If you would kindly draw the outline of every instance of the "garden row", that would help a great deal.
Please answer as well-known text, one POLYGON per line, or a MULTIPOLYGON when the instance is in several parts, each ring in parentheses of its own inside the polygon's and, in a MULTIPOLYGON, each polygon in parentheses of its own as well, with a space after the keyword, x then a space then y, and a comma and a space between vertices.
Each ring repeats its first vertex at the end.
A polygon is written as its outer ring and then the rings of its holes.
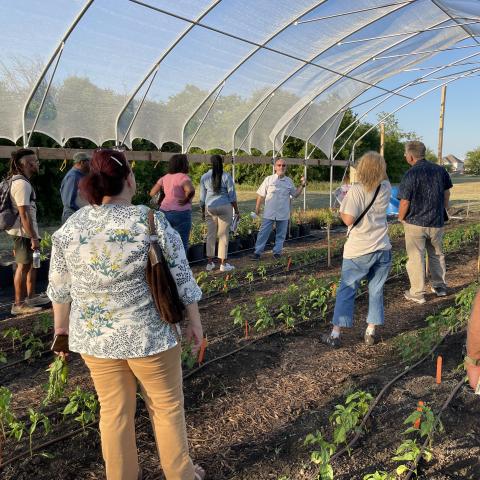
MULTIPOLYGON (((354 447, 360 438, 364 438, 368 435, 367 420, 373 413, 375 407, 393 384, 425 360, 429 358, 447 335, 465 329, 476 293, 479 287, 479 283, 473 283, 457 294, 454 305, 426 318, 427 327, 401 335, 394 340, 395 348, 404 363, 413 365, 396 377, 374 398, 371 392, 356 391, 347 396, 345 404, 336 405, 333 412, 329 417, 328 427, 307 435, 304 441, 304 446, 311 447, 310 460, 315 466, 315 474, 312 478, 320 480, 333 480, 334 474, 332 463, 345 453, 350 456, 354 447)), ((363 476, 363 480, 394 480, 406 476, 417 478, 417 468, 420 461, 429 462, 433 458, 432 447, 434 435, 444 431, 439 415, 449 405, 446 403, 434 413, 433 407, 424 402, 419 402, 419 406, 402 422, 409 427, 403 432, 403 439, 393 452, 390 461, 395 465, 390 471, 378 470, 363 476)), ((456 384, 452 394, 456 393, 465 380, 463 375, 460 382, 456 384)), ((437 367, 437 382, 441 382, 441 367, 437 367)), ((453 395, 449 395, 448 400, 452 401, 453 395)), ((284 475, 281 480, 289 480, 284 475)))

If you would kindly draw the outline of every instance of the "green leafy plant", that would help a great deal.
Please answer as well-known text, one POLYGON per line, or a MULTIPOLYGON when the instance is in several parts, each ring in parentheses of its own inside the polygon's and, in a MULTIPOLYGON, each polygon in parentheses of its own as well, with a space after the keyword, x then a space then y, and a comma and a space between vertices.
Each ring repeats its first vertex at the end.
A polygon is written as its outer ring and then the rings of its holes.
POLYGON ((36 337, 31 333, 23 342, 23 346, 25 350, 24 353, 24 360, 31 360, 41 356, 45 348, 43 343, 40 338, 36 337))
POLYGON ((254 272, 252 271, 248 271, 245 276, 246 280, 250 283, 252 283, 254 280, 254 272))
POLYGON ((2 351, 0 351, 0 363, 7 363, 7 355, 2 351))
POLYGON ((189 343, 185 342, 182 346, 181 358, 182 364, 186 366, 189 369, 193 368, 197 360, 197 358, 192 352, 193 343, 189 343))
POLYGON ((0 427, 2 435, 5 441, 7 433, 7 428, 14 419, 15 418, 13 413, 11 410, 11 403, 12 393, 8 388, 4 387, 0 387, 0 427))
POLYGON ((29 444, 30 456, 33 457, 32 446, 32 438, 34 433, 39 425, 43 425, 44 435, 47 435, 51 429, 51 425, 49 420, 47 416, 40 412, 36 412, 31 408, 29 408, 28 411, 30 423, 30 427, 28 431, 29 437, 29 444))
POLYGON ((292 306, 288 304, 283 304, 280 308, 280 312, 277 316, 277 320, 278 319, 284 322, 286 327, 289 328, 293 328, 295 324, 295 318, 294 311, 292 306))
POLYGON ((267 271, 265 266, 264 265, 260 265, 257 269, 257 272, 260 277, 262 280, 266 280, 267 276, 267 271))
POLYGON ((336 447, 334 444, 330 443, 324 439, 321 432, 317 431, 313 434, 311 433, 307 435, 304 441, 304 446, 313 446, 316 448, 310 454, 310 461, 319 467, 318 478, 320 480, 333 480, 334 476, 333 468, 330 463, 331 456, 335 453, 336 447))
POLYGON ((260 332, 265 330, 269 328, 274 325, 274 321, 266 305, 266 300, 262 297, 257 297, 255 300, 257 321, 254 325, 255 330, 260 332))
POLYGON ((50 253, 52 246, 52 235, 47 232, 44 232, 40 241, 40 257, 41 261, 43 261, 49 258, 50 253))
POLYGON ((395 480, 396 476, 390 472, 380 471, 373 472, 375 473, 365 475, 362 480, 395 480))
POLYGON ((10 338, 12 342, 12 350, 15 351, 16 349, 16 341, 21 342, 23 337, 22 333, 19 329, 14 327, 9 327, 11 328, 6 329, 3 334, 3 338, 10 338))
POLYGON ((348 435, 355 430, 358 424, 367 412, 369 408, 370 403, 373 398, 371 394, 363 391, 358 391, 349 395, 346 400, 344 405, 336 405, 332 414, 329 418, 330 422, 334 425, 333 437, 333 441, 335 445, 347 442, 348 435))
POLYGON ((16 442, 20 441, 25 431, 26 427, 25 422, 14 419, 9 425, 9 436, 15 438, 16 442))
POLYGON ((39 315, 38 321, 34 324, 33 331, 36 334, 43 333, 41 334, 46 334, 50 332, 53 327, 53 319, 51 315, 51 314, 44 312, 39 315))
POLYGON ((232 316, 234 320, 233 321, 234 325, 241 327, 245 324, 244 323, 243 309, 241 305, 238 305, 230 311, 230 316, 232 316))
MULTIPOLYGON (((407 472, 412 471, 416 476, 417 472, 416 469, 412 469, 410 466, 415 460, 421 452, 421 447, 417 443, 416 439, 405 439, 402 443, 396 450, 396 454, 391 459, 396 462, 400 462, 400 465, 397 466, 396 471, 397 475, 402 475, 407 472)), ((431 450, 425 449, 422 454, 422 458, 424 458, 427 462, 431 460, 432 456, 431 450)))
POLYGON ((64 416, 71 415, 78 415, 73 419, 80 423, 85 431, 86 425, 95 421, 99 405, 97 398, 94 393, 85 391, 78 387, 68 396, 69 401, 62 412, 64 416))
POLYGON ((66 359, 62 356, 57 356, 47 370, 49 373, 49 380, 46 387, 47 391, 47 394, 42 404, 46 405, 61 398, 64 393, 68 380, 68 365, 66 359))

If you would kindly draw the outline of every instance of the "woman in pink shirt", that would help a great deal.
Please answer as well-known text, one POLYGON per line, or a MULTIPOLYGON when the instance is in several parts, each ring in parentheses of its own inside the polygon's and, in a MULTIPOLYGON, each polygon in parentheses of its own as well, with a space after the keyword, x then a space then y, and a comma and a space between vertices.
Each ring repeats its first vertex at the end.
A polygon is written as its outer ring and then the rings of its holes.
POLYGON ((189 169, 187 156, 183 154, 174 154, 169 161, 169 170, 167 174, 160 178, 150 191, 150 196, 153 197, 160 192, 159 202, 160 208, 171 225, 180 234, 184 247, 186 253, 188 249, 188 241, 192 223, 191 214, 192 205, 191 201, 195 193, 195 189, 188 174, 189 169))

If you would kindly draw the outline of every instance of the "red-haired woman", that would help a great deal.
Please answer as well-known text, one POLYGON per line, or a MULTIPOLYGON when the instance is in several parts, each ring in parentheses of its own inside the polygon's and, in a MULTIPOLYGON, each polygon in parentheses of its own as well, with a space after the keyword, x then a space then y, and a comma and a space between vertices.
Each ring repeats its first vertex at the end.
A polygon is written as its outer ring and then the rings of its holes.
MULTIPOLYGON (((48 291, 54 310, 55 334, 69 334, 69 350, 80 353, 90 371, 100 402, 100 428, 103 454, 108 480, 137 480, 141 475, 138 463, 134 423, 138 380, 152 422, 163 469, 167 479, 203 480, 205 473, 201 467, 193 465, 188 452, 183 403, 180 349, 176 328, 161 319, 155 307, 145 276, 149 243, 147 206, 133 206, 131 201, 136 189, 135 179, 123 153, 117 150, 99 149, 93 154, 89 175, 80 181, 81 194, 91 204, 73 214, 53 236, 53 242, 48 291)), ((187 337, 193 340, 195 352, 199 349, 203 335, 197 303, 201 296, 201 291, 192 276, 179 235, 168 223, 161 212, 155 212, 155 223, 160 243, 178 287, 179 294, 186 307, 188 319, 187 337)))

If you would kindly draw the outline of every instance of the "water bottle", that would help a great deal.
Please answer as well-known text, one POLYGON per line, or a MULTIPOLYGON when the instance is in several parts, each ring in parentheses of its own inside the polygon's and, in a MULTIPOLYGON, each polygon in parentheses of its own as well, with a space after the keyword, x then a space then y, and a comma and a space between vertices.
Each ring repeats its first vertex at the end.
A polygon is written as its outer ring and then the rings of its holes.
POLYGON ((35 249, 33 253, 33 268, 40 268, 40 251, 37 249, 35 249))

